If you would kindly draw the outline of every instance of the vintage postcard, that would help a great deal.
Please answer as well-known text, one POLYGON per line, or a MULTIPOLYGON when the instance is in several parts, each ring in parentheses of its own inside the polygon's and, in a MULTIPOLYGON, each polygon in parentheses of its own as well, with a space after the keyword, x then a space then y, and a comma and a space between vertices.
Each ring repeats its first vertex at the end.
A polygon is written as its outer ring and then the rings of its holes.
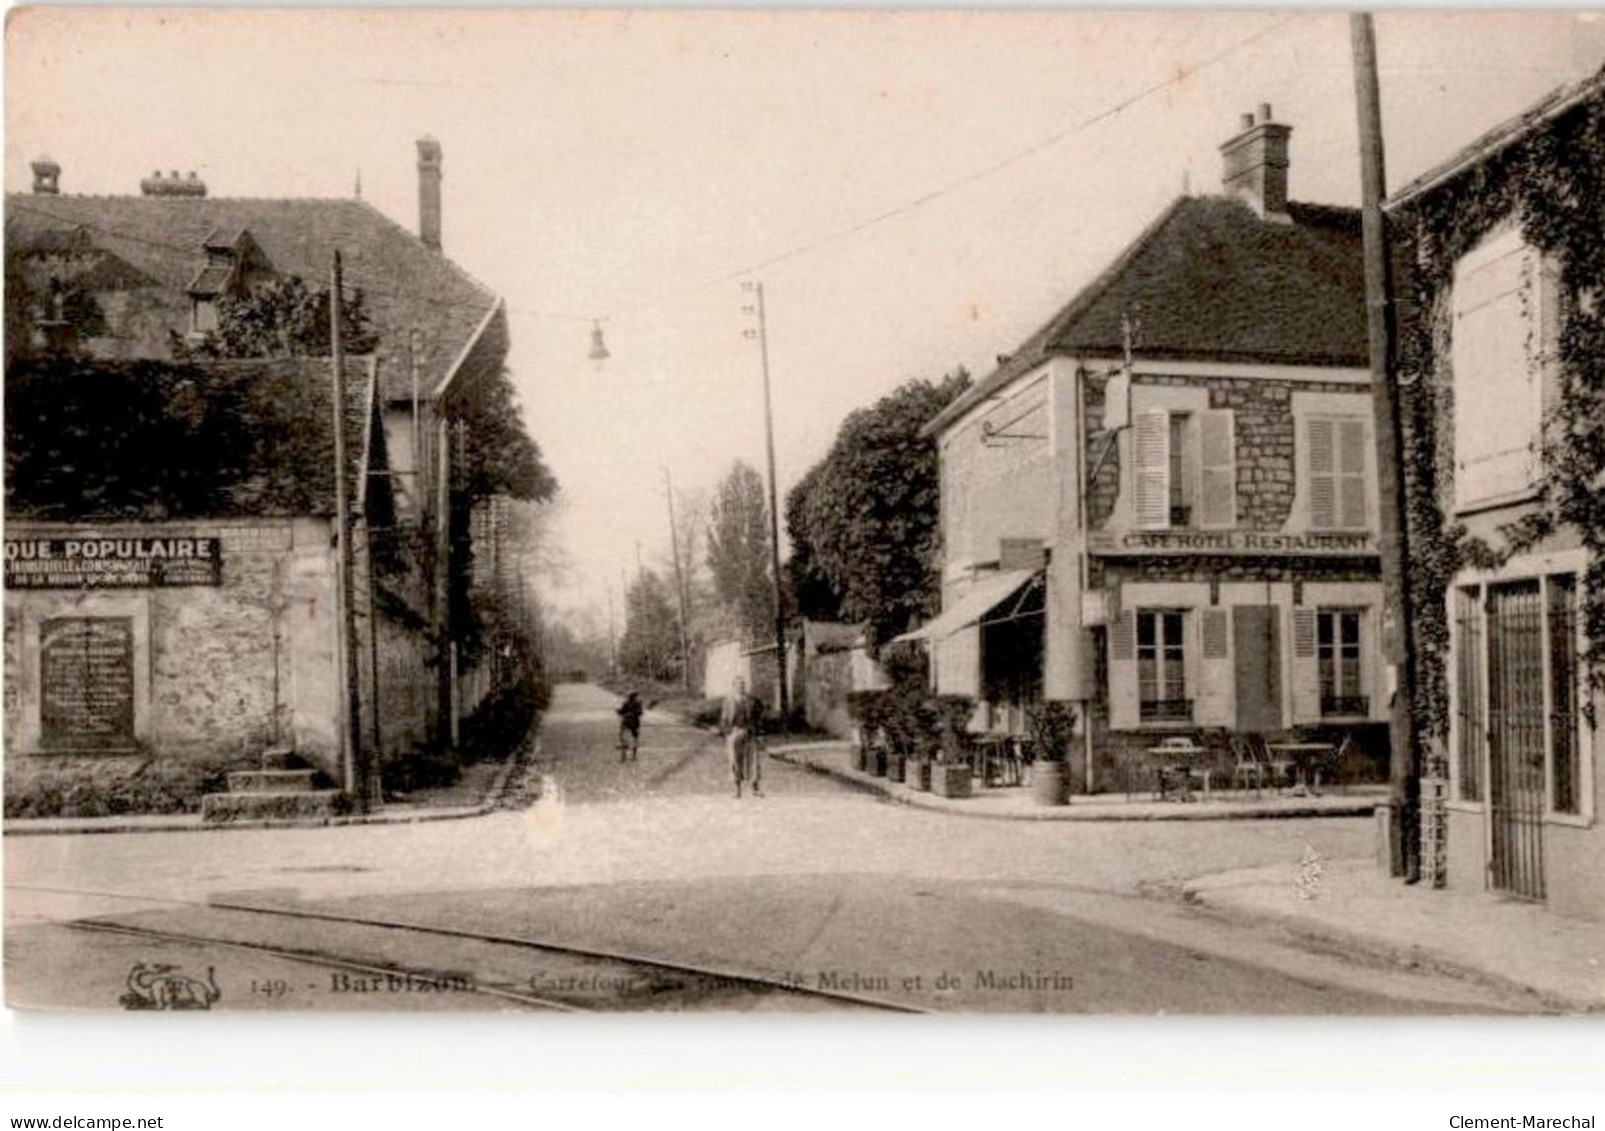
POLYGON ((300 10, 21 7, 7 21, 5 112, 4 999, 14 1009, 169 1011, 789 1011, 1303 1015, 1579 1013, 1605 1009, 1605 228, 1605 19, 1599 12, 300 10))

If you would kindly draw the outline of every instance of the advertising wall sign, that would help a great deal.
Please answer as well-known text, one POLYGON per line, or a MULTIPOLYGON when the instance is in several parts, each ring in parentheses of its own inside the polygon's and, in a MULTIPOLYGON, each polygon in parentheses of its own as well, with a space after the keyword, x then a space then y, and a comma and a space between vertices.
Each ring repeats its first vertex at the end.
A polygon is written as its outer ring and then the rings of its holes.
POLYGON ((219 585, 221 581, 221 545, 217 537, 184 536, 125 538, 9 538, 5 540, 4 581, 7 589, 102 588, 145 588, 219 585))

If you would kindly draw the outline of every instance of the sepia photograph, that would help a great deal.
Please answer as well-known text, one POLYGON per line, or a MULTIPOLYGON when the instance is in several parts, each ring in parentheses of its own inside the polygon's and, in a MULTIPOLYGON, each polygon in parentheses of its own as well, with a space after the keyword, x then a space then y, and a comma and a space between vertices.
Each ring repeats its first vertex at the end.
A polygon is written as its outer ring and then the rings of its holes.
POLYGON ((5 24, 4 1004, 21 1012, 1021 1014, 1255 1018, 1569 1016, 1605 1011, 1605 13, 1584 11, 357 9, 15 7, 5 24))

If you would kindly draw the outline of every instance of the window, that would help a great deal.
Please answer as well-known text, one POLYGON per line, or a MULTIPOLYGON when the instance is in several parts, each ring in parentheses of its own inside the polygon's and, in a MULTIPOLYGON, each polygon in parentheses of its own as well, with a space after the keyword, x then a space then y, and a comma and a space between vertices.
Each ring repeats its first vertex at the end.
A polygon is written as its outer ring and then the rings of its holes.
POLYGON ((1136 526, 1145 529, 1233 527, 1236 522, 1235 434, 1232 410, 1177 411, 1154 407, 1135 414, 1133 491, 1136 526))
POLYGON ((1578 646, 1575 613, 1575 580, 1570 574, 1548 578, 1547 601, 1550 704, 1550 801, 1552 810, 1557 813, 1576 814, 1580 812, 1579 776, 1580 772, 1577 727, 1578 646))
POLYGON ((1366 422, 1361 417, 1311 417, 1307 425, 1307 471, 1309 491, 1311 528, 1318 530, 1359 530, 1367 527, 1366 449, 1368 445, 1366 422))
POLYGON ((1454 386, 1454 471, 1456 502, 1461 508, 1528 492, 1538 482, 1543 361, 1556 345, 1558 324, 1552 268, 1510 228, 1488 237, 1455 265, 1452 295, 1451 352, 1454 386))
POLYGON ((1369 714, 1369 701, 1363 693, 1361 634, 1363 611, 1356 609, 1321 609, 1317 615, 1317 656, 1320 696, 1320 708, 1322 716, 1363 716, 1369 714))
POLYGON ((1185 612, 1181 610, 1138 610, 1136 618, 1136 650, 1138 666, 1139 718, 1145 722, 1172 721, 1191 721, 1192 705, 1187 696, 1184 641, 1185 612))

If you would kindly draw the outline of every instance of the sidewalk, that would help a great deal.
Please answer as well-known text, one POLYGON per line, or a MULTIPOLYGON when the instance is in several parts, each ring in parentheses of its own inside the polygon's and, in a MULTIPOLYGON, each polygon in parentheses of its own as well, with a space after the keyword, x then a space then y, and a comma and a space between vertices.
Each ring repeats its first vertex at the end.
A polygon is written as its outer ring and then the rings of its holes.
POLYGON ((1298 943, 1392 965, 1425 969, 1485 984, 1523 990, 1539 999, 1539 1007, 1564 1012, 1605 1012, 1605 931, 1599 923, 1560 916, 1536 904, 1501 899, 1481 891, 1425 888, 1385 877, 1372 859, 1309 862, 1301 867, 1275 866, 1221 873, 1187 882, 1181 893, 1185 901, 1242 920, 1286 929, 1298 943))
POLYGON ((1065 806, 1037 806, 1027 785, 976 789, 968 799, 949 799, 852 769, 850 744, 839 740, 770 746, 768 753, 772 758, 841 780, 900 804, 972 818, 1035 821, 1190 821, 1369 816, 1386 796, 1386 787, 1354 787, 1345 794, 1299 797, 1266 792, 1257 798, 1252 791, 1214 790, 1209 801, 1186 804, 1154 800, 1149 790, 1128 797, 1123 793, 1076 796, 1065 806))
POLYGON ((419 792, 404 802, 387 803, 371 813, 342 815, 320 820, 255 820, 205 823, 199 813, 100 817, 6 818, 0 831, 6 836, 34 836, 177 832, 215 832, 220 831, 406 824, 465 819, 486 815, 501 807, 512 795, 528 789, 520 781, 520 770, 535 774, 534 760, 517 753, 500 762, 473 767, 474 773, 465 775, 463 787, 419 792), (480 795, 477 802, 463 800, 470 790, 480 795))

